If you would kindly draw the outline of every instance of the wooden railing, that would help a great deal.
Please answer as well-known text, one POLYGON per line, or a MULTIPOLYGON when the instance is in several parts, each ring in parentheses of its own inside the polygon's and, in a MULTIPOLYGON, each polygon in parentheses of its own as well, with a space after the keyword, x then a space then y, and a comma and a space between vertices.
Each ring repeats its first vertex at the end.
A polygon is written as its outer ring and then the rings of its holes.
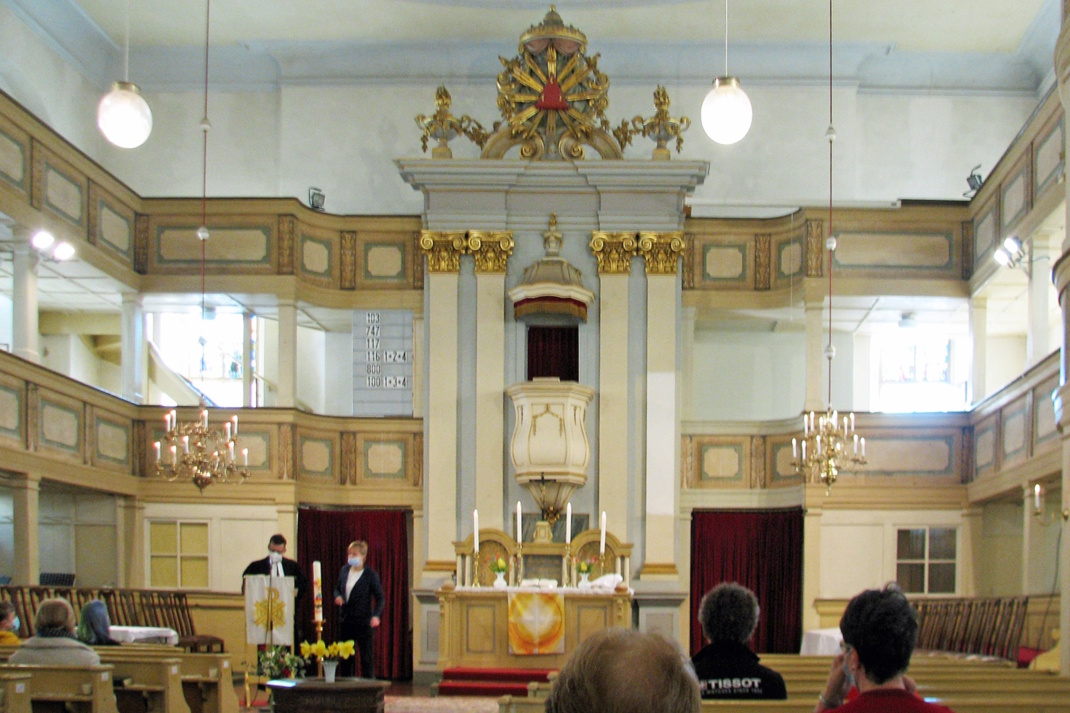
POLYGON ((924 600, 914 602, 919 615, 918 649, 1002 658, 1016 663, 1028 606, 1028 597, 997 597, 958 599, 924 600))

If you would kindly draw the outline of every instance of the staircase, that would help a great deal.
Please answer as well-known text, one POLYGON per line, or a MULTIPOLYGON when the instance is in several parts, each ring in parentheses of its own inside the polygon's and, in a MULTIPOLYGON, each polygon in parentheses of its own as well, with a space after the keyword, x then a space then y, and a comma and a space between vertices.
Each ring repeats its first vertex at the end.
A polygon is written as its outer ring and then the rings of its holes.
POLYGON ((443 680, 436 685, 436 694, 440 696, 477 696, 498 697, 504 695, 526 697, 528 693, 528 682, 547 682, 554 671, 541 669, 481 668, 455 667, 443 671, 443 680))

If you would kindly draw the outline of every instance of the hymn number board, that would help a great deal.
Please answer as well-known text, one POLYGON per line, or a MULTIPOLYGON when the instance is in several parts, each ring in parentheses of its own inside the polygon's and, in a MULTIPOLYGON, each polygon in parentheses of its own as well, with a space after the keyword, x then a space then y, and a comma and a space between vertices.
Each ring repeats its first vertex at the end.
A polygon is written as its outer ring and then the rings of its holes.
POLYGON ((353 416, 364 417, 411 416, 413 411, 413 318, 410 310, 371 310, 354 312, 353 332, 354 342, 354 385, 353 416))

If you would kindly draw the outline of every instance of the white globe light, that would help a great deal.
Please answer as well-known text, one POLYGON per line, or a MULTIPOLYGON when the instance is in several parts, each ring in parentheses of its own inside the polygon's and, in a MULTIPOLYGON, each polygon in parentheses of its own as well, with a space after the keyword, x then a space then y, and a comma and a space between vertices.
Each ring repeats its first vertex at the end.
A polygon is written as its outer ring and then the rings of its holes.
POLYGON ((704 100, 701 109, 701 119, 704 131, 714 141, 720 144, 729 145, 736 143, 746 136, 752 123, 752 108, 749 98, 740 86, 738 79, 731 77, 720 77, 715 79, 713 87, 704 100))
POLYGON ((152 114, 148 105, 142 97, 137 86, 128 82, 115 82, 111 91, 102 98, 98 106, 97 125, 109 142, 122 148, 136 148, 146 141, 152 130, 152 114))

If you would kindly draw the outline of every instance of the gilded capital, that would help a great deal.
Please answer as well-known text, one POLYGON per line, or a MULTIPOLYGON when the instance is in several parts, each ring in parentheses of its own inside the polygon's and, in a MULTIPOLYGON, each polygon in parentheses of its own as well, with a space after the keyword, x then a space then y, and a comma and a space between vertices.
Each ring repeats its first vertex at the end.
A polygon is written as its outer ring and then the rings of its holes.
POLYGON ((675 275, 678 271, 678 262, 685 245, 683 232, 639 232, 638 249, 645 259, 647 275, 675 275))
POLYGON ((630 259, 637 254, 638 243, 635 233, 620 232, 616 233, 594 231, 589 246, 598 263, 599 274, 630 274, 630 259))
POLYGON ((466 236, 464 231, 429 231, 425 230, 420 232, 419 243, 420 249, 427 258, 428 270, 433 273, 459 273, 460 258, 466 251, 466 236))
POLYGON ((806 224, 805 249, 806 277, 820 277, 823 273, 823 265, 822 261, 824 246, 824 221, 817 219, 807 219, 806 224))
POLYGON ((512 255, 515 244, 511 231, 474 231, 469 231, 466 244, 467 250, 474 257, 476 273, 505 273, 508 259, 512 255))

